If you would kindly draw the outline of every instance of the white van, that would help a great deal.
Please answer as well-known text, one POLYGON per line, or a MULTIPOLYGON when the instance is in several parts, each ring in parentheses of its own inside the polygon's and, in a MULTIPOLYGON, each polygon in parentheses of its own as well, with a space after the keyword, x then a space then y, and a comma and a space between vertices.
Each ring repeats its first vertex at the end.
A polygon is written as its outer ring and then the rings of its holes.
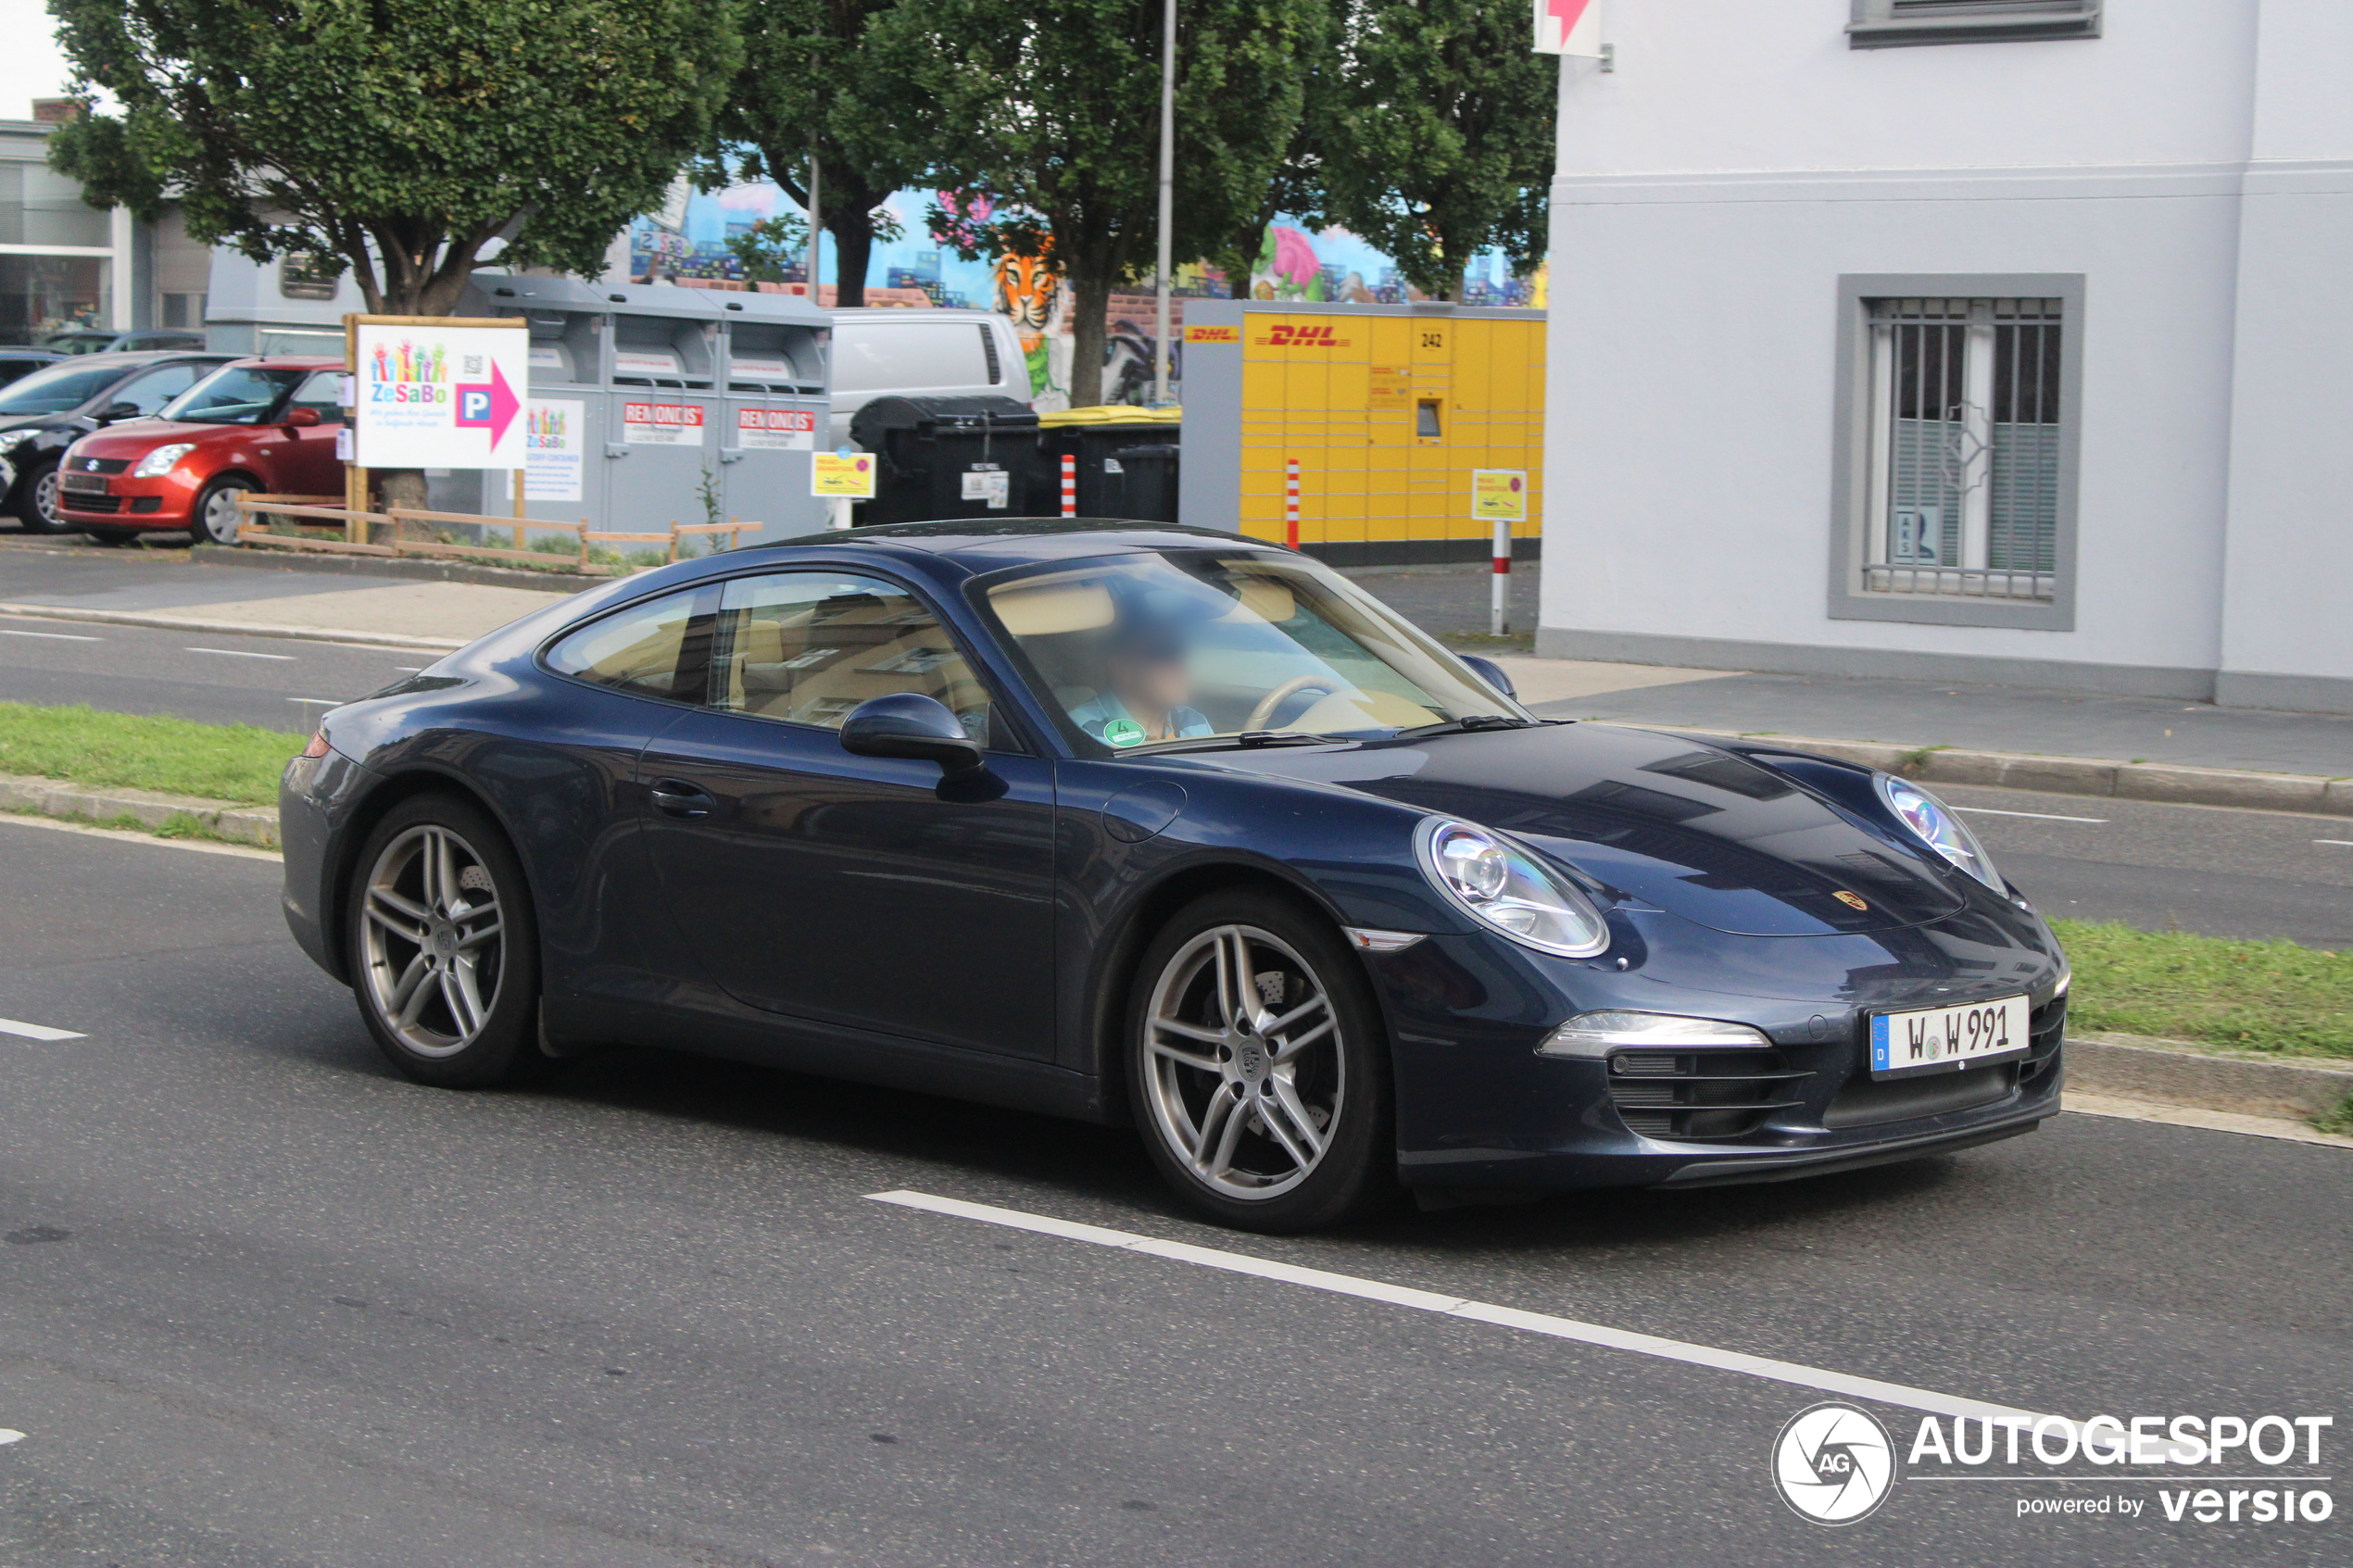
POLYGON ((1026 360, 1010 318, 978 309, 866 307, 833 310, 831 445, 850 445, 850 420, 867 401, 881 395, 998 395, 1027 404, 1032 396, 1026 360))

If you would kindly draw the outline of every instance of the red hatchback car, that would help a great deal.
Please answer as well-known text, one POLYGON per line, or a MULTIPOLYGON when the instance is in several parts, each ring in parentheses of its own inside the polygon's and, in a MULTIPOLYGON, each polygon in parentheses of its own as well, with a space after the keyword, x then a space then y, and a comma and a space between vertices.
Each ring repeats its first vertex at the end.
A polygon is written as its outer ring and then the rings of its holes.
POLYGON ((336 456, 336 436, 346 416, 337 400, 341 360, 314 358, 255 358, 223 364, 149 419, 121 422, 82 438, 69 448, 59 468, 59 511, 69 524, 104 542, 121 543, 147 531, 187 531, 198 543, 234 543, 240 520, 235 498, 240 490, 329 496, 342 492, 344 472, 336 456))

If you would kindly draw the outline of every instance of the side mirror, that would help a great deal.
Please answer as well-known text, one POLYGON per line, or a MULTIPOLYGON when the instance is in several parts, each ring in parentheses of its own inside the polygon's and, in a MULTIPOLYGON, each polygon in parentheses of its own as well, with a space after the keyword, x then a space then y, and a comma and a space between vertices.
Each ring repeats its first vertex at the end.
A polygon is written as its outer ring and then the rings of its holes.
POLYGON ((120 401, 110 405, 97 414, 96 419, 104 424, 144 417, 144 411, 136 402, 120 401))
POLYGON ((320 413, 314 408, 307 407, 296 407, 287 413, 283 422, 287 428, 294 429, 314 428, 321 423, 320 413))
POLYGON ((923 759, 937 763, 950 779, 979 771, 984 766, 982 746, 969 736, 956 716, 937 699, 915 693, 896 693, 872 698, 852 710, 840 729, 840 744, 847 752, 861 756, 923 759))
POLYGON ((1458 654, 1458 658, 1485 682, 1506 696, 1516 700, 1517 695, 1515 685, 1502 667, 1491 659, 1472 654, 1458 654))

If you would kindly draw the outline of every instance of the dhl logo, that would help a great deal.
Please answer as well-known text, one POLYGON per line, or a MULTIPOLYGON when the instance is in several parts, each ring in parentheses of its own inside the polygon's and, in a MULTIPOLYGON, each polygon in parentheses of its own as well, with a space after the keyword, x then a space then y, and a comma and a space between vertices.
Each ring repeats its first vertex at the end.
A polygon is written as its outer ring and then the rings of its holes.
POLYGON ((1269 327, 1266 336, 1257 339, 1258 345, 1275 347, 1333 348, 1348 346, 1348 341, 1335 338, 1335 327, 1328 325, 1302 327, 1277 323, 1269 327))
POLYGON ((1236 344, 1239 342, 1239 329, 1232 326, 1190 326, 1186 329, 1185 341, 1189 343, 1236 344))

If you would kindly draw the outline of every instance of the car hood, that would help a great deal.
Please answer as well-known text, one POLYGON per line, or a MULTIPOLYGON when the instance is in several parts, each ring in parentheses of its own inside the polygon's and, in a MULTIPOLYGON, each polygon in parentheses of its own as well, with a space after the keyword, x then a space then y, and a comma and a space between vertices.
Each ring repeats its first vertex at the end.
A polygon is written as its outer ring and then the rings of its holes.
POLYGON ((1757 935, 1814 935, 1889 930, 1947 917, 1967 903, 1957 874, 1931 865, 1893 829, 1875 830, 1779 771, 1700 742, 1643 730, 1582 722, 1512 731, 1476 732, 1325 750, 1282 749, 1213 754, 1235 770, 1312 779, 1505 832, 1627 898, 1726 933, 1757 935))
POLYGON ((257 427, 175 421, 151 418, 117 421, 76 443, 76 455, 104 458, 136 458, 160 445, 180 441, 197 445, 234 436, 253 437, 257 427))

